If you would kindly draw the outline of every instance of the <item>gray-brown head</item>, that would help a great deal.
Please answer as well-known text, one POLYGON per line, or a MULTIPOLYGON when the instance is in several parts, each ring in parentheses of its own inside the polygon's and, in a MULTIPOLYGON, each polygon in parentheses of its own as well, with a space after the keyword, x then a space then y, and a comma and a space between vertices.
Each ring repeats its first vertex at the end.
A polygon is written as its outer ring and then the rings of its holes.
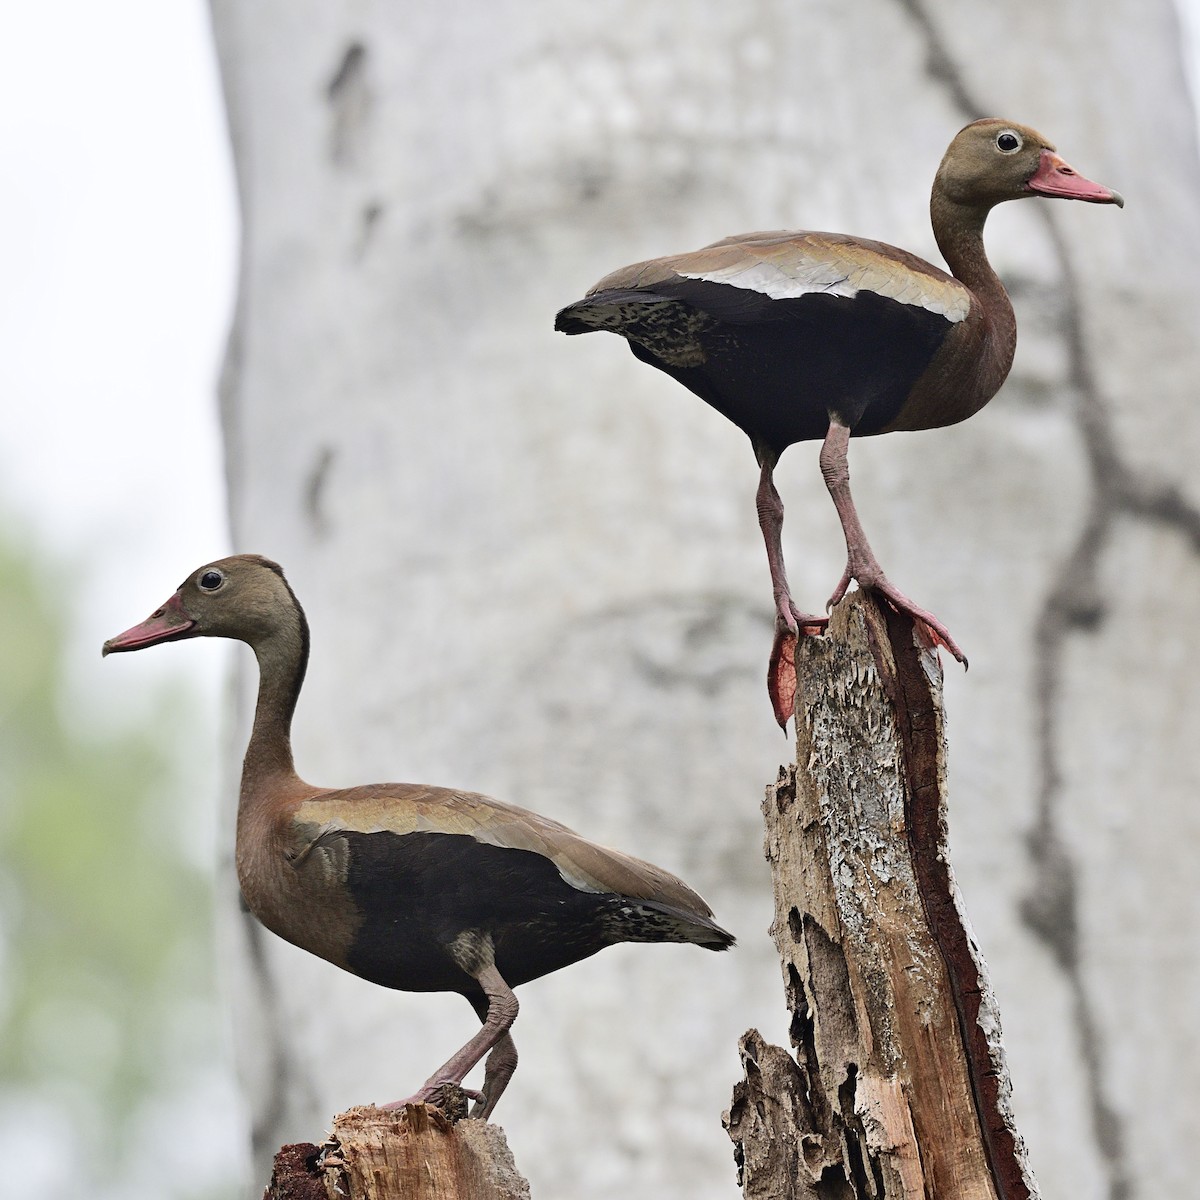
POLYGON ((308 630, 304 614, 278 564, 259 555, 237 555, 206 564, 192 573, 160 608, 144 621, 104 643, 102 654, 131 651, 164 642, 202 636, 233 638, 249 643, 257 651, 270 641, 282 641, 291 652, 303 658, 308 654, 308 630))
POLYGON ((939 197, 966 208, 986 210, 1003 201, 1039 195, 1124 206, 1120 194, 1084 178, 1058 156, 1053 145, 1034 129, 998 118, 986 118, 966 126, 954 137, 943 158, 934 181, 934 201, 939 197))

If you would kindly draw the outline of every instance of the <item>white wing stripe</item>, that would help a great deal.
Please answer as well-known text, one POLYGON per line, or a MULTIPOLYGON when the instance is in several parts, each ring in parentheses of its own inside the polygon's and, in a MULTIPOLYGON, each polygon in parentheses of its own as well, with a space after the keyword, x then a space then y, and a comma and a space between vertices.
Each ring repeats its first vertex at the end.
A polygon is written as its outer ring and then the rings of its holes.
POLYGON ((924 292, 914 280, 884 276, 861 266, 847 275, 820 264, 804 272, 782 270, 773 264, 758 262, 748 265, 737 265, 700 272, 676 271, 681 278, 720 284, 754 291, 774 299, 787 299, 815 293, 832 294, 852 298, 864 287, 898 302, 923 308, 956 323, 966 319, 971 301, 967 295, 958 295, 950 302, 924 292))

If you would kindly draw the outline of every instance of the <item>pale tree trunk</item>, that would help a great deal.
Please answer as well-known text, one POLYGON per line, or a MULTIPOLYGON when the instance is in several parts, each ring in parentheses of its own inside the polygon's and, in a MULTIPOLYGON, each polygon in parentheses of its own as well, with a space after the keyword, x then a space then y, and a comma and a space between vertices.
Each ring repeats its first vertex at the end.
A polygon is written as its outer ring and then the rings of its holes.
MULTIPOLYGON (((521 990, 520 1068, 498 1114, 535 1195, 701 1197, 737 1194, 720 1115, 739 1070, 735 1042, 749 1024, 786 1045, 757 799, 787 749, 772 725, 764 684, 771 600, 752 504, 757 472, 744 437, 606 335, 570 340, 552 333, 553 313, 613 266, 753 228, 831 227, 885 239, 935 258, 926 212, 927 188, 946 141, 966 119, 996 112, 1041 128, 1082 172, 1127 192, 1127 210, 1035 202, 998 211, 988 232, 993 258, 1012 290, 1022 336, 1013 378, 985 413, 955 429, 855 443, 850 459, 860 511, 891 577, 945 620, 973 662, 946 680, 955 866, 1003 1011, 1017 1117, 1045 1195, 1091 1199, 1188 1194, 1186 1142, 1200 1117, 1200 1051, 1191 1032, 1200 984, 1200 908, 1191 860, 1200 830, 1200 762, 1190 744, 1200 690, 1191 662, 1200 650, 1200 502, 1194 477, 1199 167, 1172 9, 1164 2, 631 3, 245 4, 213 0, 246 218, 242 287, 224 394, 236 545, 282 560, 312 620, 315 652, 295 734, 302 773, 332 784, 401 778, 472 787, 539 810, 682 873, 742 940, 729 957, 678 947, 623 947, 521 990)), ((337 1109, 404 1096, 475 1024, 461 999, 386 994, 246 927, 238 1026, 261 1174, 281 1142, 315 1139, 337 1109)), ((810 446, 792 449, 779 469, 794 594, 817 608, 842 570, 842 547, 810 446)))

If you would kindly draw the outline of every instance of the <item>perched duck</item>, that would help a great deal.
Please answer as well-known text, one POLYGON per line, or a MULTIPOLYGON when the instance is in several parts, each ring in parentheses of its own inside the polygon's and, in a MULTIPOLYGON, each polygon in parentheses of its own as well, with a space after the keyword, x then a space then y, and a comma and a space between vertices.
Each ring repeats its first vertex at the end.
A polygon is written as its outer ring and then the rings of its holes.
POLYGON ((246 903, 262 924, 285 940, 371 982, 400 990, 459 992, 473 1005, 483 1027, 403 1103, 438 1100, 443 1084, 457 1084, 489 1054, 471 1115, 488 1118, 515 1069, 517 1058, 510 1032, 518 1007, 512 988, 622 942, 689 942, 720 951, 735 943, 699 896, 670 873, 626 854, 591 843, 555 821, 474 793, 398 782, 332 790, 307 784, 294 771, 290 730, 309 655, 309 630, 304 612, 277 564, 258 555, 235 555, 200 567, 147 620, 104 643, 105 655, 198 636, 237 638, 254 649, 260 672, 257 708, 243 767, 236 830, 236 871, 246 903))
POLYGON ((795 690, 794 651, 798 634, 822 629, 828 618, 804 613, 794 604, 788 587, 781 545, 783 506, 772 479, 782 450, 798 441, 824 439, 819 463, 846 536, 847 566, 827 605, 840 601, 852 580, 883 595, 895 608, 915 616, 961 662, 967 661, 946 628, 930 613, 916 606, 887 579, 868 542, 850 494, 847 443, 854 436, 947 426, 973 416, 995 394, 1011 369, 1017 326, 1006 291, 986 258, 981 234, 990 209, 1000 202, 1042 195, 1123 206, 1121 195, 1084 178, 1064 162, 1041 133, 995 117, 968 124, 952 141, 935 176, 930 205, 933 232, 951 275, 901 248, 848 235, 801 231, 761 232, 730 237, 697 251, 641 262, 613 272, 557 315, 556 329, 571 335, 606 329, 626 338, 635 356, 672 376, 748 434, 761 469, 757 505, 778 614, 767 682, 777 720, 786 729, 795 690))

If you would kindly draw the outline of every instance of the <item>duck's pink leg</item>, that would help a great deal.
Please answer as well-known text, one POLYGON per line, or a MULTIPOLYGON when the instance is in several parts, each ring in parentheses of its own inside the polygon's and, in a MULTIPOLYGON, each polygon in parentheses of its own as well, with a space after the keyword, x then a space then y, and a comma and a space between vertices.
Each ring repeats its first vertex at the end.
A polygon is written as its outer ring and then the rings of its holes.
POLYGON ((490 1062, 485 1078, 485 1092, 462 1089, 474 1101, 482 1116, 490 1114, 516 1066, 516 1053, 508 1032, 518 1013, 518 1000, 493 964, 480 969, 476 977, 489 1000, 487 1015, 479 1032, 444 1064, 436 1070, 414 1096, 382 1106, 389 1109, 402 1107, 407 1104, 436 1102, 445 1084, 460 1085, 467 1073, 491 1051, 507 1039, 512 1051, 511 1056, 501 1053, 501 1062, 494 1065, 490 1062))
POLYGON ((820 467, 826 484, 839 516, 847 544, 847 567, 827 604, 830 609, 843 598, 851 580, 856 580, 860 587, 878 592, 898 611, 907 613, 926 627, 935 644, 943 645, 965 668, 967 660, 944 625, 929 612, 917 606, 905 596, 888 580, 870 547, 855 508, 850 491, 847 452, 851 430, 835 418, 831 418, 831 423, 820 453, 820 467))
POLYGON ((796 687, 795 650, 799 636, 819 632, 828 624, 828 618, 803 613, 795 605, 790 594, 783 558, 781 539, 784 507, 773 481, 773 471, 778 456, 760 448, 758 452, 761 468, 756 501, 759 522, 766 548, 776 609, 776 632, 768 667, 768 690, 777 722, 784 730, 793 712, 796 687))
POLYGON ((493 1048, 487 1060, 482 1091, 471 1111, 471 1117, 485 1120, 490 1116, 516 1069, 518 1056, 511 1034, 505 1033, 493 1048))

